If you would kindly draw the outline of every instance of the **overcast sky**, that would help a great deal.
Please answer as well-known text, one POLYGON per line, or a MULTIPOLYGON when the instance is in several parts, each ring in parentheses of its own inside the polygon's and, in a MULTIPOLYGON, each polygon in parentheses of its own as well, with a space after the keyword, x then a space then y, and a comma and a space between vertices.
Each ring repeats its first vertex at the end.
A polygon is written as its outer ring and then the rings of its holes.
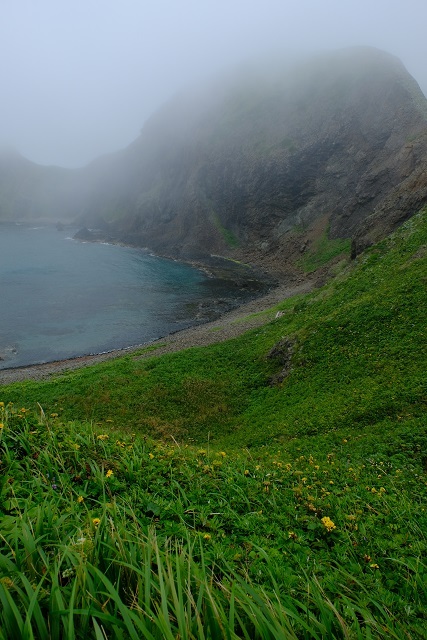
POLYGON ((0 0, 0 144, 13 146, 29 159, 42 164, 56 164, 69 167, 83 165, 99 155, 125 147, 137 137, 147 117, 181 87, 252 57, 280 49, 306 52, 357 45, 371 45, 387 51, 399 57, 427 95, 427 0, 0 0))

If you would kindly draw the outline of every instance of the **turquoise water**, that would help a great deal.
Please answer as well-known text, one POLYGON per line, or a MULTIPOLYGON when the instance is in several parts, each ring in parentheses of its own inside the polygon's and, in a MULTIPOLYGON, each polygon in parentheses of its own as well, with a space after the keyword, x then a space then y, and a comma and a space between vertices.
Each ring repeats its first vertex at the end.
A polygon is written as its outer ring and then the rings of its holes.
POLYGON ((83 243, 72 239, 70 230, 59 231, 54 227, 35 227, 0 224, 0 358, 0 369, 67 358, 145 343, 193 324, 200 303, 213 298, 208 279, 201 271, 186 265, 153 256, 144 250, 105 244, 83 243))

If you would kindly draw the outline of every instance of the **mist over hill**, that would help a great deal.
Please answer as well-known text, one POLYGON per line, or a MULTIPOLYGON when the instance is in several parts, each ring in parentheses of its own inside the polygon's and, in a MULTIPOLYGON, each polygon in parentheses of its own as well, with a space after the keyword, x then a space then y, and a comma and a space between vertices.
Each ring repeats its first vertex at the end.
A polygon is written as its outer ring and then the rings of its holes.
POLYGON ((397 58, 372 48, 356 48, 327 53, 295 63, 279 61, 254 65, 215 79, 198 88, 175 96, 147 121, 138 139, 123 151, 100 158, 83 169, 71 170, 37 166, 21 157, 5 155, 0 159, 0 219, 33 220, 46 218, 72 220, 92 230, 90 237, 147 247, 159 253, 183 259, 202 260, 213 254, 251 261, 277 271, 288 269, 322 235, 328 239, 353 238, 355 252, 393 229, 427 202, 427 101, 418 86, 397 58))

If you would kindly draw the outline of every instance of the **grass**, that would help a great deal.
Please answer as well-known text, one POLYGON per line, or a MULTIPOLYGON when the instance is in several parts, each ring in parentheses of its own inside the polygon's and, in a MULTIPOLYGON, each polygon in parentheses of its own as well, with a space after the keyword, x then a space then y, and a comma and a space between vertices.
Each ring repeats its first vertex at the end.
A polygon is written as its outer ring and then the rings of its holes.
POLYGON ((306 274, 313 272, 320 267, 326 264, 339 255, 343 254, 348 256, 350 253, 351 239, 341 239, 343 238, 330 239, 328 233, 328 228, 322 235, 318 237, 299 260, 299 264, 306 274))
POLYGON ((321 290, 276 305, 287 313, 264 326, 226 343, 143 360, 128 356, 57 377, 51 381, 14 384, 0 389, 0 495, 0 638, 392 638, 426 638, 427 619, 426 569, 427 493, 427 455, 425 351, 427 315, 426 282, 427 211, 411 219, 396 234, 372 248, 321 290), (280 355, 267 356, 284 335, 294 346, 290 366, 281 384, 272 383, 284 365, 280 355))
POLYGON ((239 242, 234 233, 223 225, 218 214, 212 212, 212 220, 215 227, 220 233, 222 237, 228 246, 232 248, 235 248, 239 246, 239 242))

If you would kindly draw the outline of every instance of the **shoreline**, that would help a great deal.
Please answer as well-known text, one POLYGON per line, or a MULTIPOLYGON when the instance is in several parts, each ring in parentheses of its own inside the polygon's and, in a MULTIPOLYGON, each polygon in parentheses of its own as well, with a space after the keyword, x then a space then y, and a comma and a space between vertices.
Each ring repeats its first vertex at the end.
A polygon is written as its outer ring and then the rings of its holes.
POLYGON ((275 313, 266 313, 261 316, 251 315, 267 311, 271 307, 287 298, 313 290, 317 284, 315 279, 307 279, 274 287, 267 293, 242 304, 222 314, 219 318, 172 333, 153 341, 110 351, 105 353, 80 356, 74 358, 11 368, 0 369, 0 386, 7 385, 28 380, 47 380, 64 372, 100 363, 111 359, 134 354, 135 359, 162 355, 182 350, 191 347, 206 346, 239 336, 247 330, 261 326, 274 319, 275 313), (146 353, 138 353, 145 348, 146 353))

